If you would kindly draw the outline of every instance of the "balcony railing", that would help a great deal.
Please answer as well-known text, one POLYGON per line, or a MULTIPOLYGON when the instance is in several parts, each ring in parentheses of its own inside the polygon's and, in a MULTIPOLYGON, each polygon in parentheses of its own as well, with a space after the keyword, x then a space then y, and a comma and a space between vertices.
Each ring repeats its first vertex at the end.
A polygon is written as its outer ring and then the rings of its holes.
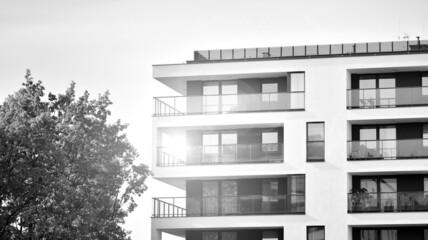
POLYGON ((405 159, 428 158, 428 139, 405 139, 401 140, 377 140, 355 141, 348 141, 348 160, 384 160, 405 159))
POLYGON ((293 46, 283 47, 248 48, 238 49, 228 49, 212 50, 194 51, 194 62, 201 62, 228 61, 239 60, 243 61, 254 60, 271 60, 293 58, 316 57, 330 57, 341 56, 364 55, 400 54, 418 52, 424 52, 428 51, 428 40, 414 40, 410 41, 375 42, 367 43, 330 44, 322 45, 293 46))
POLYGON ((277 143, 275 144, 244 144, 222 145, 189 146, 185 148, 179 147, 159 147, 158 150, 157 166, 175 166, 198 165, 209 165, 232 164, 257 163, 272 163, 283 162, 283 143, 277 143))
POLYGON ((421 192, 398 192, 356 193, 352 193, 348 194, 348 212, 352 213, 359 212, 399 212, 428 211, 428 192, 419 191, 421 192))
POLYGON ((277 93, 266 93, 244 94, 220 95, 188 96, 155 97, 155 112, 154 116, 172 116, 183 115, 206 114, 221 114, 245 112, 283 111, 300 110, 304 110, 305 106, 305 92, 281 92, 277 93))
POLYGON ((273 196, 261 195, 229 196, 194 198, 153 198, 153 213, 152 217, 159 218, 186 217, 213 216, 227 216, 250 215, 292 214, 301 214, 305 212, 305 194, 292 194, 288 195, 277 195, 273 196))
POLYGON ((378 89, 380 88, 366 89, 351 89, 347 90, 347 106, 349 109, 360 108, 385 108, 398 107, 421 106, 428 106, 428 87, 404 87, 402 88, 386 88, 378 89))

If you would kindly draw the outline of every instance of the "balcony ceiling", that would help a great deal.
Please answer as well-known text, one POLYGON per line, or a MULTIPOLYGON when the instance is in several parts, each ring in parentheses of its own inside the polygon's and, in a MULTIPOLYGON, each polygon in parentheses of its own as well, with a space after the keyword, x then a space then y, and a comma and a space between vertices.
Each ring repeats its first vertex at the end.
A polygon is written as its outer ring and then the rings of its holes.
POLYGON ((275 72, 273 73, 256 73, 258 74, 250 73, 233 74, 221 75, 208 75, 188 76, 166 77, 156 77, 156 79, 174 90, 183 95, 186 95, 187 90, 187 86, 186 81, 207 81, 214 80, 233 80, 251 78, 273 78, 286 76, 287 73, 283 72, 275 72))

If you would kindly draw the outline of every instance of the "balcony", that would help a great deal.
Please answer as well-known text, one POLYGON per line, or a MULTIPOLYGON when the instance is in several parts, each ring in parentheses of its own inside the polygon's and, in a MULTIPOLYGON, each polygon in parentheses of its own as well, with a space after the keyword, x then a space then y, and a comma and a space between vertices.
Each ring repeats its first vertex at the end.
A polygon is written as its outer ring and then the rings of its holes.
POLYGON ((300 91, 298 92, 288 92, 266 93, 244 94, 213 95, 191 96, 155 97, 155 111, 154 116, 173 116, 186 115, 209 114, 223 114, 234 113, 257 112, 282 111, 304 110, 305 106, 305 91, 300 91))
POLYGON ((276 163, 283 162, 283 143, 277 143, 275 144, 244 144, 222 145, 196 146, 186 147, 186 149, 182 149, 175 147, 159 147, 158 150, 157 166, 165 167, 168 166, 178 166, 201 165, 241 164, 256 163, 276 163))
POLYGON ((264 60, 294 59, 299 58, 333 57, 354 56, 380 55, 385 54, 403 54, 423 52, 428 52, 428 40, 413 40, 411 41, 374 42, 368 43, 329 44, 323 45, 291 46, 283 47, 248 48, 240 49, 228 49, 212 50, 194 51, 194 61, 188 61, 189 63, 196 62, 239 61, 264 60))
POLYGON ((428 106, 428 87, 404 87, 402 88, 387 88, 355 89, 351 89, 347 90, 347 109, 360 109, 383 108, 401 107, 422 106, 428 106))
POLYGON ((405 212, 428 211, 428 192, 419 191, 417 192, 384 192, 368 193, 364 192, 358 193, 348 193, 348 213, 358 213, 381 212, 405 212))
POLYGON ((348 161, 359 160, 384 160, 407 159, 428 158, 428 139, 407 139, 399 140, 393 139, 395 140, 377 140, 355 141, 348 141, 348 161))
POLYGON ((277 195, 273 196, 261 195, 230 196, 214 197, 190 198, 181 197, 165 198, 153 198, 153 213, 152 217, 157 218, 195 217, 208 216, 229 216, 252 215, 264 215, 287 214, 305 214, 305 194, 289 194, 287 195, 277 195))

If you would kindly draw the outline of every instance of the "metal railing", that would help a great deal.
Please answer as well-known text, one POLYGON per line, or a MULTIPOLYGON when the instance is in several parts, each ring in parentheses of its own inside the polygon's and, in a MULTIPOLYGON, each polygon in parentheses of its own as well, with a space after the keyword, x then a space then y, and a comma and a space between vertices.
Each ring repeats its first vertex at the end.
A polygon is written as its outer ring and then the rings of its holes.
POLYGON ((209 165, 232 164, 257 163, 274 163, 283 162, 283 143, 275 143, 273 144, 242 144, 220 145, 190 146, 185 148, 181 147, 158 147, 157 166, 175 166, 198 165, 209 165))
POLYGON ((228 49, 212 50, 206 50, 194 51, 194 62, 245 60, 282 59, 291 58, 314 57, 329 57, 351 55, 370 55, 393 54, 420 52, 428 52, 428 40, 413 40, 411 41, 401 41, 381 42, 359 43, 335 44, 297 46, 275 47, 253 48, 228 49))
POLYGON ((405 87, 401 88, 380 88, 368 89, 347 89, 347 108, 351 109, 358 108, 384 108, 397 107, 420 106, 428 106, 428 87, 405 87))
POLYGON ((305 106, 305 94, 304 90, 299 92, 258 93, 250 94, 210 95, 196 96, 180 96, 158 97, 154 97, 155 109, 154 116, 173 116, 182 115, 205 114, 220 114, 227 113, 250 112, 276 111, 299 110, 304 110, 305 106))
POLYGON ((399 212, 428 211, 428 192, 420 191, 415 192, 383 192, 361 193, 348 193, 348 212, 352 213, 359 212, 399 212))
POLYGON ((210 216, 227 216, 250 215, 290 214, 301 214, 305 212, 305 194, 290 194, 288 195, 277 195, 273 196, 259 195, 231 196, 192 198, 179 197, 175 198, 153 198, 153 213, 152 217, 157 218, 189 217, 210 216), (174 205, 174 203, 181 203, 178 205, 174 205), (188 208, 184 208, 185 204, 188 208))
POLYGON ((354 141, 348 141, 348 160, 382 160, 405 159, 428 158, 428 139, 407 139, 399 140, 393 139, 395 140, 376 140, 354 141))

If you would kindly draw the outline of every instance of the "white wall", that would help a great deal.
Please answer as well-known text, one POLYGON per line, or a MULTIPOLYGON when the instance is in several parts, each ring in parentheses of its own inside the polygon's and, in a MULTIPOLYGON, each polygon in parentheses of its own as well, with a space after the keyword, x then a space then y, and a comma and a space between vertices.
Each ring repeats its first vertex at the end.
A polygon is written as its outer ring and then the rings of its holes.
MULTIPOLYGON (((349 121, 396 119, 428 119, 428 107, 385 109, 346 110, 346 90, 350 84, 350 71, 381 71, 376 69, 391 70, 395 68, 428 70, 428 54, 410 55, 355 57, 269 61, 195 64, 160 65, 154 67, 154 77, 166 83, 186 79, 207 79, 217 75, 242 76, 246 74, 262 74, 301 71, 305 71, 306 111, 293 112, 248 113, 167 117, 155 117, 153 123, 155 143, 158 127, 179 127, 221 125, 258 124, 284 124, 284 164, 249 164, 221 166, 153 167, 156 179, 167 182, 184 182, 185 178, 200 177, 223 177, 292 174, 306 174, 306 215, 254 216, 212 217, 169 219, 152 219, 152 229, 215 228, 277 226, 284 227, 284 240, 306 240, 306 225, 326 225, 326 239, 333 240, 350 239, 349 226, 365 225, 394 224, 427 224, 428 213, 397 213, 347 214, 347 196, 350 186, 350 173, 373 172, 396 172, 400 171, 417 172, 428 172, 428 160, 410 160, 355 162, 347 162, 347 142, 350 131, 349 121), (325 162, 306 162, 306 122, 325 121, 325 162)), ((157 159, 154 153, 153 163, 157 159)))

